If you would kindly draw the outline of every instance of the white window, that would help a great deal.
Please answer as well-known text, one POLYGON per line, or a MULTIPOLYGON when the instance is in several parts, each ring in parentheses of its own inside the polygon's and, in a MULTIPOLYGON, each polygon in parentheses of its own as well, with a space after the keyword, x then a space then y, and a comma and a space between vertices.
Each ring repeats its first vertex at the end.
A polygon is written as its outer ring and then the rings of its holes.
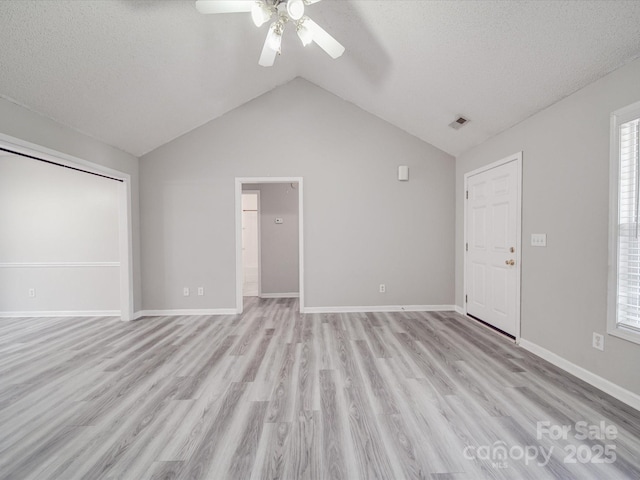
POLYGON ((613 112, 611 120, 611 193, 609 283, 608 333, 640 343, 640 102, 626 108, 613 112))

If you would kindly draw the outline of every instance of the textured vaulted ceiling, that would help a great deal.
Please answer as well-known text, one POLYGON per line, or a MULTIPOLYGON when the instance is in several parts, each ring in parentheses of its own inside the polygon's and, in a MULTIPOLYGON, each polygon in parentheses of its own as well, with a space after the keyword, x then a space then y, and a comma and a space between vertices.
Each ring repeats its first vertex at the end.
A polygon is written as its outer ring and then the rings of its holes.
POLYGON ((248 14, 200 15, 191 0, 38 0, 1 0, 0 5, 0 95, 73 128, 133 154, 139 156, 299 75, 310 81, 438 147, 456 156, 640 55, 640 1, 474 1, 326 0, 307 7, 307 14, 345 45, 347 53, 333 61, 315 45, 303 48, 291 27, 285 31, 281 55, 271 69, 256 65, 268 25, 256 29, 248 14), (472 121, 458 132, 446 126, 462 113, 472 121))

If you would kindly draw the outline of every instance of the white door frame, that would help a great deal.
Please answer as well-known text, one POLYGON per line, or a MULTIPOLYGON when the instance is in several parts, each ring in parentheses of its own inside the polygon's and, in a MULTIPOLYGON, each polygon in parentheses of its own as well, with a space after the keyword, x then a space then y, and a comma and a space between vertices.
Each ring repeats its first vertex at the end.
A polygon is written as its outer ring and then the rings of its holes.
MULTIPOLYGON (((257 195, 257 234, 258 238, 257 251, 258 273, 258 297, 260 297, 262 293, 261 286, 261 220, 261 190, 243 190, 240 194, 253 194, 257 195)), ((241 212, 242 210, 242 201, 241 203, 241 212)))
MULTIPOLYGON (((516 301, 515 318, 516 326, 515 341, 519 344, 521 333, 521 277, 522 271, 521 267, 522 239, 522 161, 523 153, 521 151, 507 157, 464 174, 464 184, 463 197, 468 190, 468 182, 470 177, 490 170, 515 161, 517 168, 517 183, 518 187, 516 211, 516 250, 515 254, 516 260, 516 301)), ((464 256, 463 269, 463 310, 465 315, 467 315, 467 306, 466 297, 468 289, 467 286, 467 271, 468 253, 464 245, 468 243, 467 220, 467 202, 464 198, 464 227, 463 252, 464 256)))
POLYGON ((235 205, 236 227, 236 312, 239 314, 243 312, 243 286, 242 278, 243 274, 242 265, 242 184, 248 184, 281 183, 298 183, 299 245, 299 298, 300 312, 304 312, 304 253, 303 230, 303 177, 235 177, 235 205))
POLYGON ((122 321, 131 321, 134 317, 133 268, 132 209, 131 180, 130 175, 92 162, 13 137, 0 133, 0 147, 22 154, 38 158, 74 168, 79 168, 86 171, 102 175, 106 175, 116 179, 121 180, 118 192, 119 265, 120 313, 122 321))

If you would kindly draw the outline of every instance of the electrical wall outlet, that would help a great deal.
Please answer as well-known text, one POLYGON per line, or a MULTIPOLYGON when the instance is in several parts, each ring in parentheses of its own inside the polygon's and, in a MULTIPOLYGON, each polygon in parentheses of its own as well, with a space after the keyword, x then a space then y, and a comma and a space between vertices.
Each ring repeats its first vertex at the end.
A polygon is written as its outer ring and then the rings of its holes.
POLYGON ((603 351, 604 351, 604 336, 595 332, 593 334, 593 339, 592 344, 593 348, 603 351))
POLYGON ((385 293, 386 291, 386 285, 384 284, 380 284, 379 287, 379 293, 385 293))
POLYGON ((203 296, 204 294, 204 287, 198 287, 197 294, 199 296, 203 296))
POLYGON ((37 297, 36 296, 36 292, 34 288, 30 288, 29 290, 28 288, 28 297, 33 298, 37 297))
POLYGON ((185 296, 185 297, 190 295, 190 291, 188 287, 184 287, 183 290, 183 296, 185 296))

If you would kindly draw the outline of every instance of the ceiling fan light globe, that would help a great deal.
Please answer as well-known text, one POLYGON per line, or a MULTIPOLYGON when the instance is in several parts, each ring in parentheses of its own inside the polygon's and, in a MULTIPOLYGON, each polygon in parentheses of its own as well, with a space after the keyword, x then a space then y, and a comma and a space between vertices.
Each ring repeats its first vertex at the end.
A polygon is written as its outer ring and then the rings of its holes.
POLYGON ((297 29, 297 33, 304 47, 308 45, 313 41, 313 37, 312 33, 307 27, 302 24, 300 25, 299 25, 297 29))
POLYGON ((271 14, 264 2, 260 1, 256 1, 251 8, 251 14, 254 24, 258 27, 262 26, 266 22, 271 18, 271 14))
POLYGON ((274 50, 279 53, 281 52, 281 36, 276 34, 271 37, 270 42, 270 47, 274 50))
POLYGON ((271 49, 279 53, 281 52, 281 48, 282 36, 281 32, 275 23, 271 27, 268 35, 268 44, 271 49))
POLYGON ((286 6, 288 15, 291 19, 295 21, 299 20, 303 17, 304 13, 304 4, 303 0, 288 0, 286 6))

